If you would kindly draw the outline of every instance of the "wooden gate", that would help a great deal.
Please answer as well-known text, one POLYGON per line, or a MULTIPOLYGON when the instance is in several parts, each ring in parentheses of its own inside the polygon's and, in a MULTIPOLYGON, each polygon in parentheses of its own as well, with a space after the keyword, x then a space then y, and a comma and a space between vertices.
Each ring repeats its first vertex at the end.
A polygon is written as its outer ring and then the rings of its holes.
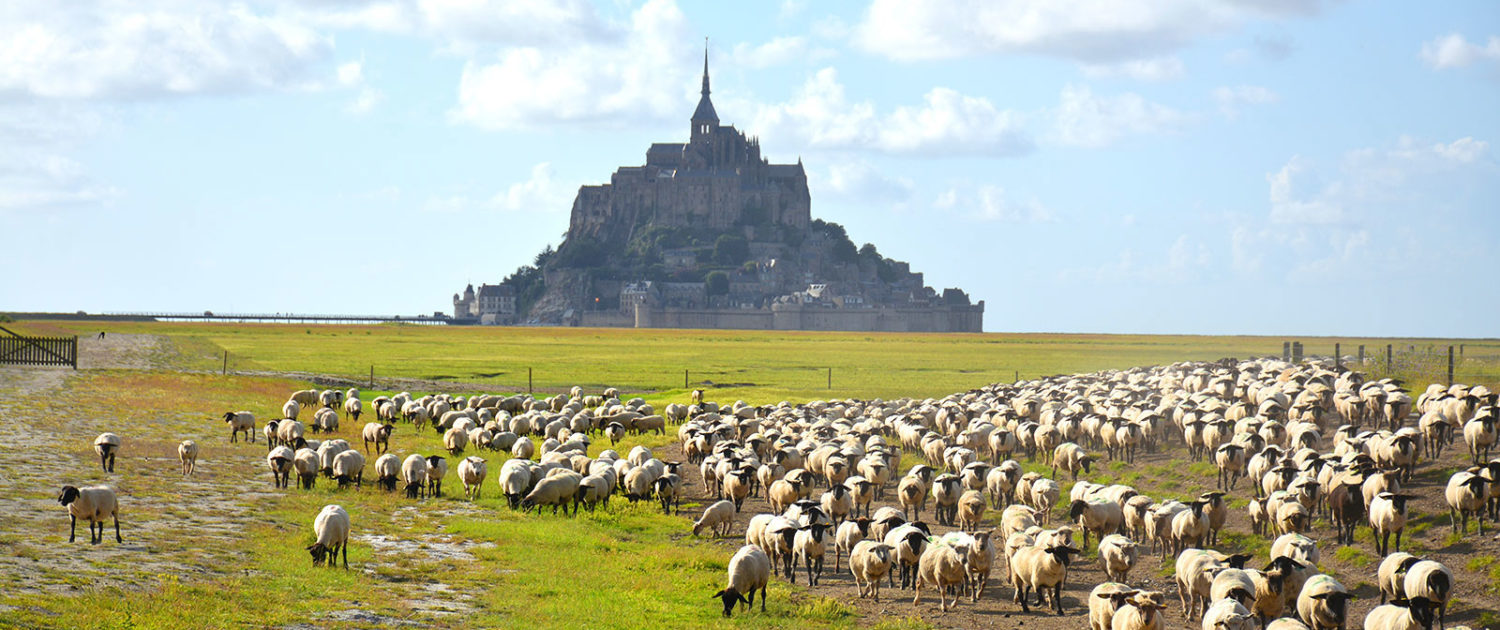
POLYGON ((77 337, 26 337, 0 326, 0 331, 7 335, 0 335, 0 364, 43 365, 70 366, 77 370, 77 337))

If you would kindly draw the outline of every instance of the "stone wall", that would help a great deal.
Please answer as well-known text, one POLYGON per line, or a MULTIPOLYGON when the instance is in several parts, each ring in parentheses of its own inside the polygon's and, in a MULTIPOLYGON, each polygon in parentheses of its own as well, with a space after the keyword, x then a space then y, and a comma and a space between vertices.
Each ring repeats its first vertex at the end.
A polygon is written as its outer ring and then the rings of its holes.
POLYGON ((980 301, 976 306, 916 307, 887 307, 863 309, 838 309, 797 305, 774 305, 769 309, 692 309, 637 306, 633 325, 638 328, 683 328, 716 329, 857 331, 880 332, 982 332, 984 302, 980 301))

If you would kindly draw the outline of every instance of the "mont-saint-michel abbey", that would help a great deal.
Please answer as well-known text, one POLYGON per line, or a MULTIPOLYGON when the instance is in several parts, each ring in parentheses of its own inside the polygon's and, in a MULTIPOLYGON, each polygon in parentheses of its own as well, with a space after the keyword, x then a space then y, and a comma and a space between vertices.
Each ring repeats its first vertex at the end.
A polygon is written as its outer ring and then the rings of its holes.
POLYGON ((548 249, 498 284, 471 285, 453 297, 453 318, 459 322, 495 325, 551 325, 680 328, 945 332, 981 332, 984 302, 973 303, 962 289, 933 290, 907 263, 886 258, 871 244, 856 248, 840 225, 813 219, 804 164, 774 164, 762 156, 760 140, 720 121, 711 99, 708 60, 705 54, 700 101, 692 114, 687 142, 651 144, 644 165, 617 168, 607 184, 581 186, 575 199, 565 240, 556 250, 548 249))

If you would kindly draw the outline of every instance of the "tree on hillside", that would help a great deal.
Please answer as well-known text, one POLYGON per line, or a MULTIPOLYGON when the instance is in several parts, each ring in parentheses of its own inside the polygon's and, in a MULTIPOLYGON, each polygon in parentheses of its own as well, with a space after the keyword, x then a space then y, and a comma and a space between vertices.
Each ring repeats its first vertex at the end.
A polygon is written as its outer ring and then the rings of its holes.
POLYGON ((715 243, 713 255, 713 261, 723 265, 740 265, 748 259, 749 255, 748 243, 744 237, 732 234, 723 234, 718 237, 715 243))
POLYGON ((706 292, 709 296, 728 295, 730 286, 729 277, 725 272, 716 270, 711 272, 705 278, 706 292))

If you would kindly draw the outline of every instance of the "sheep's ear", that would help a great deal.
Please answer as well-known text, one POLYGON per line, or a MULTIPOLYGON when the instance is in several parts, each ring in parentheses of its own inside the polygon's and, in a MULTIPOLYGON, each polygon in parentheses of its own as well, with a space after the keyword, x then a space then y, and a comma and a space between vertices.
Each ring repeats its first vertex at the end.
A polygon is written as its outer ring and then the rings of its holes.
POLYGON ((722 598, 725 594, 725 590, 720 590, 712 595, 710 599, 718 599, 722 598))

